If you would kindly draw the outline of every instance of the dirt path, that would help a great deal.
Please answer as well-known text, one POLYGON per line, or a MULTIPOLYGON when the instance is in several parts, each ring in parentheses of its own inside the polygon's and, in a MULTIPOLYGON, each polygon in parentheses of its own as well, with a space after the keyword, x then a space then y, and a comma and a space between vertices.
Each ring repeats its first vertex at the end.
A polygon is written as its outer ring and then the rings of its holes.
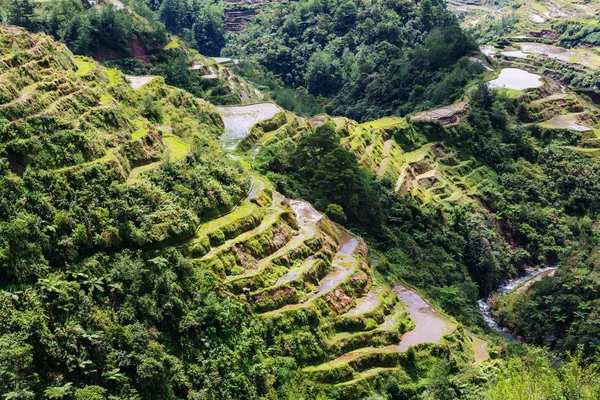
POLYGON ((161 161, 156 161, 145 165, 133 168, 130 172, 129 176, 126 182, 128 184, 132 184, 137 178, 139 174, 150 171, 156 168, 160 165, 161 161))
POLYGON ((388 156, 392 147, 392 146, 395 142, 395 140, 391 139, 388 140, 384 142, 383 150, 383 154, 384 156, 388 156))

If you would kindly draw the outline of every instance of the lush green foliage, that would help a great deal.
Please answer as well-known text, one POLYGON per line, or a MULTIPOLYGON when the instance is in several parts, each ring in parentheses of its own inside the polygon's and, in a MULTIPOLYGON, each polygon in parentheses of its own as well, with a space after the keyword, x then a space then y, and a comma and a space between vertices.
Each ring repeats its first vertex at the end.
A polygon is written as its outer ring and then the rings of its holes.
MULTIPOLYGON (((282 300, 274 297, 254 304, 194 261, 182 256, 182 245, 201 223, 232 209, 250 188, 250 178, 242 164, 227 157, 216 142, 223 125, 212 106, 157 79, 134 92, 119 72, 102 68, 86 58, 74 58, 64 47, 44 38, 1 27, 0 190, 0 382, 4 398, 151 399, 276 398, 346 398, 344 388, 315 384, 299 372, 301 367, 331 360, 329 343, 335 323, 323 310, 305 309, 271 318, 257 317, 253 310, 282 300)), ((286 196, 307 199, 331 219, 360 232, 383 256, 372 274, 385 281, 400 278, 416 286, 473 332, 483 325, 476 299, 525 266, 560 262, 558 275, 534 284, 528 291, 498 301, 500 319, 529 341, 582 355, 552 365, 546 352, 502 353, 509 361, 473 366, 462 325, 443 346, 414 347, 401 356, 402 373, 360 383, 361 394, 402 399, 509 399, 513 398, 594 399, 600 395, 599 372, 593 361, 600 343, 596 222, 600 205, 598 161, 571 149, 581 139, 576 132, 550 130, 520 123, 530 97, 513 100, 491 93, 483 83, 469 94, 470 108, 458 126, 411 122, 391 136, 407 154, 425 143, 441 142, 451 164, 477 163, 487 178, 467 189, 460 201, 420 204, 418 198, 398 196, 394 181, 371 172, 343 140, 334 123, 326 117, 322 125, 269 141, 253 162, 286 196)), ((316 96, 330 110, 363 118, 453 101, 482 67, 465 59, 472 46, 442 5, 431 1, 358 3, 310 1, 291 6, 291 12, 268 16, 264 27, 251 27, 239 41, 250 40, 245 49, 280 77, 239 66, 286 107, 308 116, 322 110, 316 96), (264 52, 254 39, 265 39, 266 32, 273 52, 264 52)), ((47 32, 83 54, 130 57, 132 39, 149 44, 153 66, 127 60, 119 66, 134 72, 162 74, 168 82, 198 94, 219 92, 191 76, 189 50, 176 40, 167 44, 155 11, 172 30, 212 52, 221 47, 222 8, 210 3, 168 1, 129 4, 137 13, 119 13, 111 7, 88 8, 71 1, 42 3, 37 9, 27 0, 11 0, 3 12, 10 22, 47 32), (140 14, 154 22, 137 25, 140 14)), ((358 346, 387 344, 374 335, 383 313, 360 319, 365 335, 345 339, 358 346)), ((356 280, 342 283, 354 291, 368 278, 363 272, 356 280)), ((233 229, 207 238, 208 243, 228 239, 233 229)), ((266 210, 243 223, 256 228, 266 210)), ((314 290, 310 282, 300 282, 299 292, 314 290)), ((252 237, 248 245, 261 251, 263 245, 252 237)), ((324 371, 334 380, 346 371, 324 371)), ((236 245, 231 253, 243 254, 236 245)))
POLYGON ((588 400, 597 399, 600 395, 600 372, 596 364, 586 365, 581 356, 571 357, 562 365, 556 367, 547 359, 552 356, 539 349, 529 349, 524 356, 511 358, 502 372, 492 383, 483 398, 487 400, 513 400, 536 399, 559 400, 588 400))
POLYGON ((328 101, 326 112, 335 115, 345 115, 360 121, 397 113, 405 114, 415 109, 451 102, 461 96, 463 88, 468 81, 482 71, 482 67, 466 60, 456 62, 475 49, 474 42, 461 31, 454 16, 446 10, 444 3, 430 0, 417 2, 407 1, 379 1, 371 2, 327 0, 302 1, 259 18, 227 46, 226 52, 240 56, 253 58, 280 77, 286 85, 307 87, 309 93, 326 97, 328 101))
POLYGON ((286 87, 284 83, 271 72, 259 64, 241 60, 234 68, 236 74, 243 76, 256 87, 262 91, 269 94, 280 106, 299 115, 306 116, 313 116, 325 112, 321 104, 324 100, 322 96, 317 97, 311 94, 303 87, 294 88, 286 87))
MULTIPOLYGON (((502 322, 511 327, 518 334, 537 344, 547 344, 561 351, 583 351, 586 356, 598 355, 600 331, 598 320, 600 305, 597 294, 599 287, 598 248, 591 246, 590 250, 572 255, 567 261, 561 264, 555 276, 535 283, 524 293, 512 295, 497 301, 498 315, 502 322)), ((591 234, 591 223, 588 219, 588 223, 581 227, 587 234, 591 234)), ((598 239, 594 237, 593 243, 598 239)))
MULTIPOLYGON (((94 251, 153 245, 192 234, 201 221, 232 206, 247 188, 249 183, 240 166, 223 161, 222 151, 214 140, 223 125, 212 106, 182 91, 166 87, 160 80, 135 93, 122 76, 96 67, 92 61, 84 59, 74 60, 63 46, 56 46, 45 37, 37 36, 39 52, 28 53, 26 48, 12 53, 11 58, 30 57, 33 65, 28 76, 21 76, 17 64, 4 64, 4 75, 13 78, 13 85, 4 89, 18 101, 5 101, 1 117, 2 125, 0 181, 5 194, 0 202, 0 258, 3 267, 0 274, 5 283, 30 281, 51 271, 58 265, 75 262, 80 257, 94 251), (160 160, 164 160, 156 177, 151 174, 150 184, 124 184, 133 167, 160 160), (53 51, 52 74, 42 70, 45 64, 36 62, 47 56, 46 51, 53 51), (20 97, 18 91, 26 86, 30 88, 20 97), (26 104, 19 103, 18 97, 30 99, 26 104)), ((3 33, 5 46, 32 44, 24 37, 3 33)))
POLYGON ((139 8, 143 7, 140 3, 148 6, 165 26, 168 31, 179 36, 191 46, 205 55, 212 56, 218 56, 225 43, 223 28, 224 16, 224 6, 217 1, 204 1, 196 0, 192 1, 176 0, 135 0, 130 3, 139 8))
POLYGON ((22 26, 32 31, 42 31, 65 43, 74 53, 95 56, 102 58, 124 58, 132 56, 131 42, 139 38, 148 53, 152 53, 161 49, 167 42, 166 32, 163 25, 154 21, 139 18, 132 14, 121 12, 111 5, 106 5, 98 8, 76 0, 48 1, 35 6, 35 10, 31 11, 33 2, 26 0, 11 0, 7 6, 7 23, 22 26))
MULTIPOLYGON (((574 21, 567 21, 554 24, 552 27, 562 34, 560 41, 560 45, 566 47, 574 47, 578 45, 596 46, 600 46, 600 26, 598 23, 585 23, 574 21)), ((585 21, 589 22, 593 21, 585 21)))

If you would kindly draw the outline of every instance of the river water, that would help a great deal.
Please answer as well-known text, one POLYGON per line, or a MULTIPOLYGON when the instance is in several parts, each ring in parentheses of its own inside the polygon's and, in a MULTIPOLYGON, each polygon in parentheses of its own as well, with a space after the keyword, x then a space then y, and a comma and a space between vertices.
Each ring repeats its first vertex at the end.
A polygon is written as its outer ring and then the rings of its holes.
MULTIPOLYGON (((550 266, 535 270, 530 272, 517 278, 507 280, 500 284, 494 293, 500 294, 500 295, 509 293, 518 288, 531 279, 533 279, 539 275, 548 271, 556 269, 556 266, 550 266)), ((518 339, 509 333, 503 330, 494 319, 491 314, 491 309, 488 303, 489 296, 479 300, 479 312, 482 314, 487 325, 501 334, 505 339, 518 341, 518 339)))

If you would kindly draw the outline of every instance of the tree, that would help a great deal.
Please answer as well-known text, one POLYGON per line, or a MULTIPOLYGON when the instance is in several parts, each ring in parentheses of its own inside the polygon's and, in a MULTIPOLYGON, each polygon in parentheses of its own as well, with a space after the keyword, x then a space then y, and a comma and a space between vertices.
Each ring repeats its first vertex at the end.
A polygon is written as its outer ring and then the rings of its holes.
POLYGON ((33 0, 10 0, 9 9, 8 7, 9 17, 9 23, 16 25, 21 26, 29 30, 33 30, 34 26, 34 9, 35 5, 33 0))
POLYGON ((312 55, 309 60, 306 70, 305 78, 307 87, 310 92, 320 94, 326 96, 330 95, 339 89, 341 83, 338 74, 339 60, 326 51, 321 51, 312 55))
POLYGON ((202 54, 210 56, 218 56, 225 43, 225 39, 223 30, 224 20, 224 9, 222 5, 213 3, 207 3, 202 10, 201 14, 192 27, 194 35, 194 40, 197 48, 202 54))
POLYGON ((327 208, 325 212, 329 218, 338 223, 342 224, 346 222, 346 216, 342 207, 336 204, 332 203, 327 206, 327 208))

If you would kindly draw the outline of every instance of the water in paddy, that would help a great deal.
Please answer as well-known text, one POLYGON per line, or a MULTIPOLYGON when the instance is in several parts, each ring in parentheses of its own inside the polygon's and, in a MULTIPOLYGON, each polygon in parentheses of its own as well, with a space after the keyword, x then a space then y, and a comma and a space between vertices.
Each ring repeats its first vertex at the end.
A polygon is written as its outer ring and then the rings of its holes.
POLYGON ((578 64, 590 68, 600 68, 600 56, 585 49, 568 49, 548 44, 523 42, 515 45, 521 48, 522 52, 530 54, 539 54, 551 58, 570 63, 578 64))
POLYGON ((221 141, 224 147, 228 150, 234 150, 236 146, 249 132, 251 127, 258 122, 271 118, 281 110, 274 103, 261 103, 245 106, 217 107, 223 121, 226 133, 221 136, 221 141))
POLYGON ((541 76, 536 74, 530 73, 524 70, 516 68, 506 68, 501 70, 499 77, 489 82, 488 84, 490 88, 502 88, 518 90, 522 90, 532 88, 536 88, 542 86, 541 76))
POLYGON ((450 334, 455 328, 455 324, 441 314, 433 307, 429 304, 416 292, 400 284, 394 286, 395 291, 404 305, 414 324, 415 328, 404 334, 400 342, 397 346, 397 351, 406 351, 411 346, 423 343, 439 343, 443 336, 450 334))

